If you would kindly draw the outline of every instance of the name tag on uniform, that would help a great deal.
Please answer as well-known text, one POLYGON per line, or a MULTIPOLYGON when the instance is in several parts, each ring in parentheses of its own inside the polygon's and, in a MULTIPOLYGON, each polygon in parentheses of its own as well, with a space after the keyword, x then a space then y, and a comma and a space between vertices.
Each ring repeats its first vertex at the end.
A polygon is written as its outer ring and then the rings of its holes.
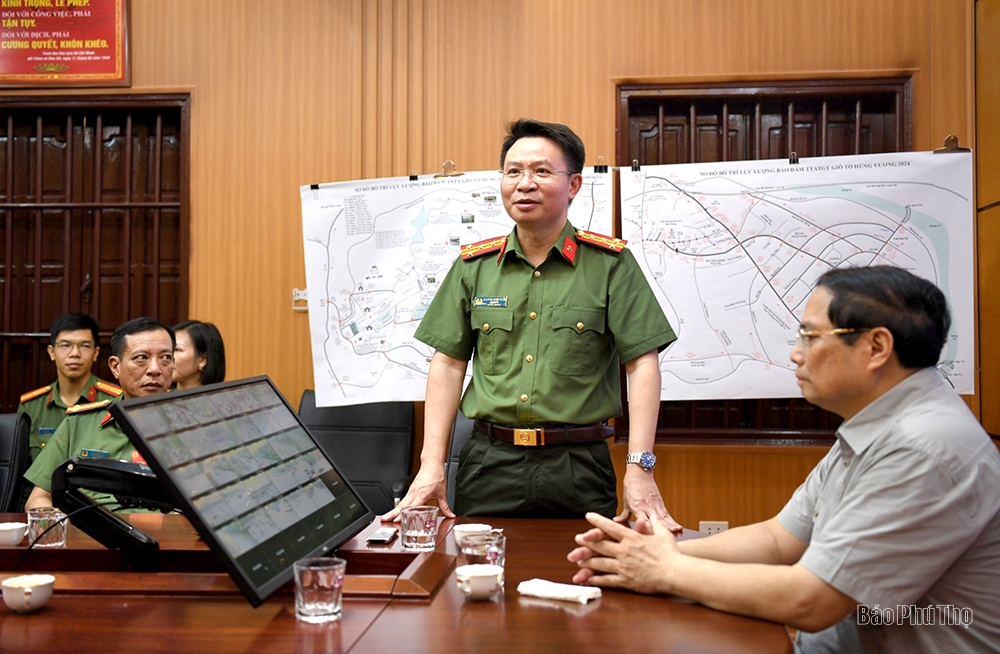
POLYGON ((474 299, 474 307, 507 307, 507 296, 476 296, 474 299))
POLYGON ((80 453, 80 456, 84 458, 109 458, 109 452, 105 451, 83 448, 80 453))
POLYGON ((34 431, 39 435, 50 435, 54 434, 55 428, 38 428, 34 431))

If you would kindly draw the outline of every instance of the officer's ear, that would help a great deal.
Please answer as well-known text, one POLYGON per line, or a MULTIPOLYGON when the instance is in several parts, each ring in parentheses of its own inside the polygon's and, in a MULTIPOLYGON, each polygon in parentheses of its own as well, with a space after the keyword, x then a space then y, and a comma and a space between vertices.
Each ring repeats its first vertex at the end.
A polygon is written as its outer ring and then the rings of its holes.
POLYGON ((581 173, 573 173, 570 178, 570 187, 569 198, 571 202, 582 188, 582 184, 583 178, 581 173))
POLYGON ((108 360, 108 364, 110 369, 116 380, 119 379, 120 370, 119 366, 121 361, 120 358, 114 355, 111 355, 108 360))
POLYGON ((50 358, 50 360, 55 361, 54 350, 55 352, 54 346, 51 344, 47 346, 47 352, 50 358))

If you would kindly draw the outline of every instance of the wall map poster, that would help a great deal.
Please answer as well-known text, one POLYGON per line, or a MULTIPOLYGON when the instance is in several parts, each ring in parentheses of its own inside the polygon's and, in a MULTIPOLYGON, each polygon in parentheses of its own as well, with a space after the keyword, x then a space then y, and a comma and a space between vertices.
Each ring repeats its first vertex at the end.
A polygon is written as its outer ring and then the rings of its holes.
POLYGON ((644 167, 640 172, 621 170, 621 229, 679 338, 660 355, 662 400, 799 397, 790 355, 806 301, 820 275, 831 268, 882 265, 901 267, 938 285, 946 295, 953 316, 952 328, 936 369, 959 394, 974 392, 974 353, 972 153, 908 153, 813 158, 791 166, 787 160, 753 161, 644 167))
MULTIPOLYGON (((433 349, 413 338, 414 331, 459 252, 460 246, 508 234, 514 226, 501 201, 499 171, 482 171, 454 177, 389 178, 301 187, 306 274, 316 396, 319 407, 382 401, 422 401, 433 349)), ((584 170, 582 188, 569 208, 569 220, 576 228, 610 235, 613 215, 611 173, 597 173, 590 168, 584 170)))
POLYGON ((127 86, 129 82, 128 49, 128 0, 0 0, 0 86, 127 86))

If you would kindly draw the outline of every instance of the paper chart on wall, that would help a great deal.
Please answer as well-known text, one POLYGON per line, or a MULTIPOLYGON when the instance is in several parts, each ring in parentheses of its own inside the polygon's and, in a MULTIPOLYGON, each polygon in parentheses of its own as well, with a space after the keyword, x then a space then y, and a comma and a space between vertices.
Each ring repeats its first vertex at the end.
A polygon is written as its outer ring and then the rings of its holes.
MULTIPOLYGON (((335 406, 381 401, 422 401, 433 350, 412 337, 418 323, 463 245, 509 233, 514 226, 501 203, 499 171, 483 171, 452 177, 389 178, 301 187, 309 316, 317 406, 335 406)), ((570 206, 569 221, 578 228, 611 235, 613 216, 611 174, 585 169, 582 189, 570 206)))
POLYGON ((789 356, 804 306, 817 278, 831 267, 889 265, 902 267, 937 284, 948 298, 954 321, 937 369, 960 394, 974 391, 972 153, 900 153, 808 159, 794 166, 783 160, 659 166, 621 172, 622 233, 643 269, 679 339, 660 355, 663 400, 800 397, 789 356))

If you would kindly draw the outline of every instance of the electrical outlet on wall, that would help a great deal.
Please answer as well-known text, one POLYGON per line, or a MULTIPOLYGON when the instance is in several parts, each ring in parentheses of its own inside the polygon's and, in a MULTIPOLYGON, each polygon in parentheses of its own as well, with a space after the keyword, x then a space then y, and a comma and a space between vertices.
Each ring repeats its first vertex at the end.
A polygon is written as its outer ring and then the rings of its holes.
POLYGON ((703 533, 710 535, 719 533, 728 530, 729 526, 728 521, 700 521, 698 530, 703 533))

